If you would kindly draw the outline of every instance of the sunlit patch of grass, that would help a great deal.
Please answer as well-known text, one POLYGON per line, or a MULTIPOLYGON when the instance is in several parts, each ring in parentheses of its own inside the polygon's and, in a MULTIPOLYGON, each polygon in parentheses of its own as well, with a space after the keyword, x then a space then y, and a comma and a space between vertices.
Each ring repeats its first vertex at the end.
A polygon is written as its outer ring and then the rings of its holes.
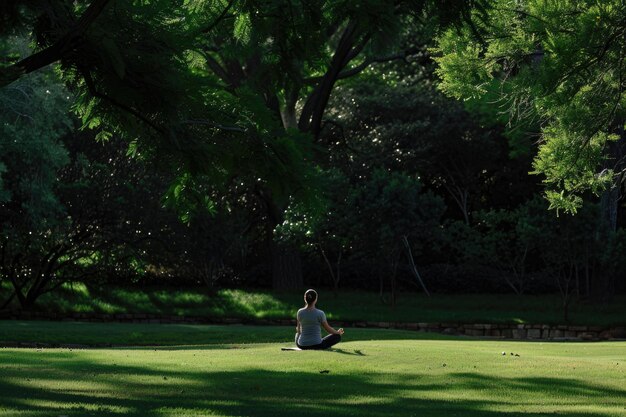
POLYGON ((88 312, 90 313, 94 311, 93 305, 89 304, 79 303, 73 303, 72 306, 71 310, 67 309, 64 311, 70 311, 82 313, 83 312, 88 312))
POLYGON ((64 290, 69 291, 80 297, 90 297, 91 295, 89 289, 85 283, 79 282, 66 282, 60 287, 64 290))
MULTIPOLYGON (((303 305, 301 292, 276 292, 260 290, 226 289, 211 293, 204 288, 98 287, 81 284, 66 284, 56 293, 46 294, 37 302, 40 310, 67 313, 76 312, 113 314, 120 313, 144 313, 162 315, 279 319, 294 318, 296 310, 303 305)), ((323 309, 330 320, 368 321, 502 323, 560 324, 564 322, 559 295, 468 294, 464 295, 436 294, 431 297, 415 293, 403 293, 399 295, 396 306, 392 308, 388 303, 383 303, 377 293, 358 291, 343 291, 336 294, 321 289, 317 308, 323 309)), ((600 304, 574 303, 570 310, 570 324, 609 325, 623 325, 626 321, 626 295, 617 295, 612 301, 600 304)), ((8 298, 7 290, 0 290, 0 294, 8 298)), ((12 307, 18 307, 15 299, 12 307)))
POLYGON ((200 306, 205 305, 209 302, 209 297, 205 294, 191 292, 179 291, 168 291, 162 290, 154 292, 154 297, 160 301, 164 303, 171 303, 183 305, 196 305, 200 306))
POLYGON ((390 333, 362 329, 363 340, 347 339, 356 329, 349 329, 344 341, 331 351, 280 352, 281 343, 244 344, 252 327, 237 326, 235 333, 227 334, 228 328, 214 329, 217 338, 235 343, 189 347, 72 350, 64 349, 0 349, 0 417, 60 416, 164 416, 168 417, 241 416, 276 417, 302 415, 317 417, 434 416, 493 417, 503 415, 543 415, 562 414, 572 417, 622 417, 626 408, 626 369, 626 342, 604 343, 539 343, 459 339, 433 340, 411 338, 422 334, 397 331, 390 333), (389 339, 381 340, 380 335, 388 335, 389 339))
POLYGON ((237 311, 238 315, 244 314, 253 317, 261 318, 274 317, 289 317, 293 315, 294 305, 290 305, 278 299, 274 296, 268 293, 256 292, 249 292, 241 290, 223 290, 219 292, 219 297, 225 301, 233 311, 237 311))
POLYGON ((93 310, 103 313, 110 314, 123 313, 126 311, 122 307, 114 305, 108 302, 101 300, 97 299, 93 301, 93 310))

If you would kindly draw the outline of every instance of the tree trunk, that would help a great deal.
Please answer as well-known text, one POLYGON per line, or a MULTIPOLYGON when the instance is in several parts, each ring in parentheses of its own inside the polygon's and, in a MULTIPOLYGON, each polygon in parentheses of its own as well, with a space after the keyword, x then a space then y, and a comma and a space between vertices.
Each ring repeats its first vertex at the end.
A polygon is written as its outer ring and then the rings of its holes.
MULTIPOLYGON (((619 199, 619 187, 614 187, 602 193, 600 204, 600 215, 599 230, 597 234, 598 243, 602 246, 611 239, 613 234, 616 230, 617 211, 619 199)), ((608 265, 601 265, 598 272, 594 277, 594 282, 592 286, 592 296, 598 300, 604 301, 611 297, 613 279, 612 268, 608 265)))
POLYGON ((335 295, 337 294, 340 277, 340 266, 342 257, 342 253, 341 249, 339 250, 338 259, 337 257, 336 268, 337 270, 335 274, 334 268, 327 255, 321 243, 317 243, 323 258, 327 266, 332 280, 333 286, 333 290, 335 295))
POLYGON ((103 11, 111 0, 94 0, 89 6, 77 22, 75 26, 71 28, 53 44, 46 48, 25 58, 18 62, 8 67, 0 69, 0 87, 3 87, 15 81, 25 75, 39 69, 58 61, 73 50, 83 40, 82 38, 85 32, 103 11))
POLYGON ((39 294, 35 295, 36 294, 30 295, 29 293, 29 296, 25 297, 21 303, 21 309, 25 311, 31 311, 34 307, 35 302, 37 299, 39 294))
POLYGON ((391 301, 391 307, 395 309, 397 298, 397 272, 399 264, 400 254, 400 250, 391 252, 391 269, 390 273, 391 301))
POLYGON ((259 188, 258 193, 266 207, 267 211, 266 228, 266 241, 270 254, 272 281, 272 288, 276 290, 301 290, 303 287, 303 280, 300 253, 296 248, 284 242, 277 241, 274 235, 274 231, 278 225, 284 221, 284 216, 285 208, 278 205, 273 201, 270 191, 265 189, 259 188))
MULTIPOLYGON (((617 181, 612 187, 603 192, 600 201, 600 219, 596 239, 601 246, 607 243, 613 236, 617 229, 617 218, 619 203, 621 196, 621 174, 619 174, 617 181)), ((611 265, 601 265, 599 273, 595 275, 594 285, 592 285, 592 296, 598 300, 604 301, 610 298, 613 292, 614 280, 614 271, 611 265)), ((605 167, 612 169, 616 172, 621 172, 625 165, 624 158, 624 149, 626 138, 622 124, 620 128, 620 140, 608 143, 608 156, 605 167)))
POLYGON ((299 251, 291 246, 276 242, 272 239, 270 244, 272 267, 272 288, 276 290, 302 290, 303 286, 303 281, 301 260, 299 251))
POLYGON ((382 304, 386 304, 386 301, 384 295, 384 276, 382 272, 380 271, 378 272, 379 282, 379 297, 381 301, 382 304))
POLYGON ((402 238, 407 252, 410 263, 411 269, 422 288, 427 295, 430 298, 430 294, 425 285, 418 271, 412 255, 412 253, 408 239, 406 235, 405 234, 402 238))
POLYGON ((339 283, 341 278, 341 266, 342 252, 340 248, 340 250, 336 265, 337 265, 337 269, 336 273, 333 287, 335 296, 337 295, 339 283))
POLYGON ((9 305, 13 300, 16 296, 16 292, 14 291, 13 291, 10 297, 0 306, 0 310, 2 310, 8 307, 9 305))

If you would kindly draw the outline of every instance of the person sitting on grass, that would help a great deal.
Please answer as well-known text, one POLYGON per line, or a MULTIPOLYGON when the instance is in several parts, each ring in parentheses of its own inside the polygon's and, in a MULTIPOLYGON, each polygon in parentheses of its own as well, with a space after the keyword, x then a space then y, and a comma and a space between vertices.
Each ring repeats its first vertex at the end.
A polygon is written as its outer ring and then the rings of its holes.
POLYGON ((341 328, 336 330, 328 324, 325 314, 322 310, 316 309, 317 295, 316 290, 310 289, 304 293, 304 299, 306 306, 298 310, 297 315, 297 322, 295 340, 297 346, 301 349, 327 349, 341 341, 341 336, 345 331, 341 328), (322 339, 321 334, 321 325, 330 334, 322 339))

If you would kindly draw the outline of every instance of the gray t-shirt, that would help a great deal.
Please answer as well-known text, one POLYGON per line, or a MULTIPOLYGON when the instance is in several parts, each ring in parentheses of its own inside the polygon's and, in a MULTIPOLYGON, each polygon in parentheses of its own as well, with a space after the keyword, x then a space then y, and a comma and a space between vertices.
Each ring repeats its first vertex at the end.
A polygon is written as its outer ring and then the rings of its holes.
POLYGON ((315 309, 309 310, 305 308, 300 308, 297 313, 297 318, 300 324, 301 332, 297 341, 300 346, 310 346, 319 344, 322 342, 321 333, 321 324, 326 321, 325 313, 321 310, 315 309))

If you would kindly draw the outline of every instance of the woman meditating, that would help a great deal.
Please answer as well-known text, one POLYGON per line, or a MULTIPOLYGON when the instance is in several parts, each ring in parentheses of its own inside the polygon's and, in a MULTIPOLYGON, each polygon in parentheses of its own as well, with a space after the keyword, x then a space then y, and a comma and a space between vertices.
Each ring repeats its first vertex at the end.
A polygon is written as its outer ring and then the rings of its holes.
POLYGON ((323 311, 316 308, 317 294, 315 290, 309 288, 304 295, 304 299, 306 306, 298 310, 297 315, 297 321, 295 341, 299 349, 326 349, 340 342, 341 336, 345 333, 342 328, 336 330, 329 325, 323 311), (321 334, 321 325, 330 334, 322 339, 321 334))

